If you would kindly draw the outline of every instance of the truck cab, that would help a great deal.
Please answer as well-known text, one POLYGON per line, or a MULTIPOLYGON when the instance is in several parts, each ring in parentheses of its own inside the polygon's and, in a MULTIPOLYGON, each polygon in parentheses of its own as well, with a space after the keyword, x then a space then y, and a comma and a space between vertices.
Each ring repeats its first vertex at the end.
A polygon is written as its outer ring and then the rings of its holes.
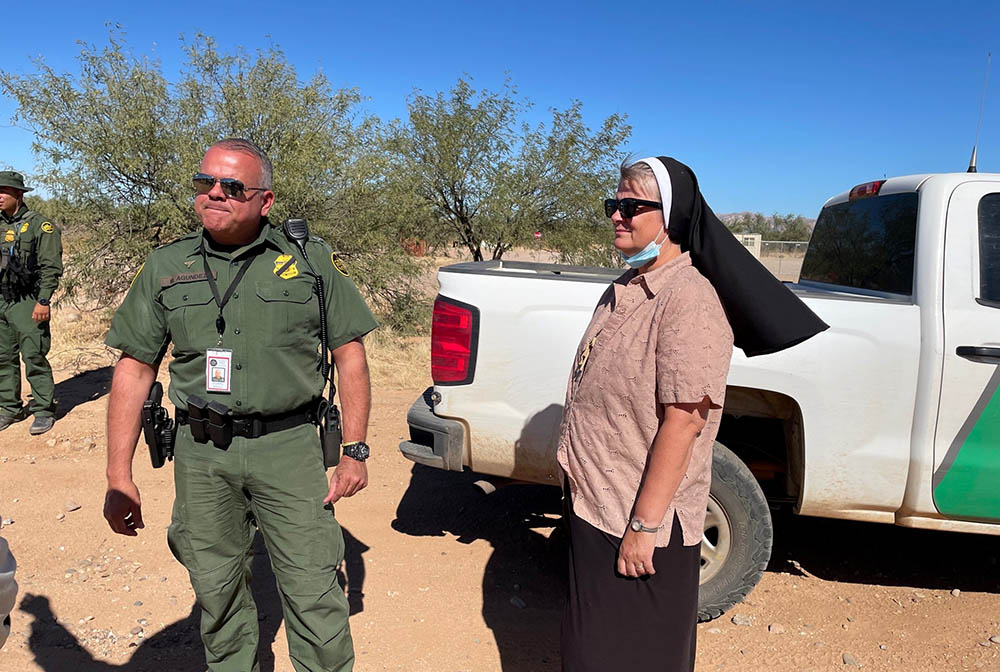
MULTIPOLYGON (((828 200, 819 214, 798 282, 789 285, 831 328, 786 351, 750 359, 737 349, 730 369, 724 416, 715 448, 712 491, 702 550, 701 619, 715 618, 750 591, 767 564, 773 535, 769 508, 786 505, 798 514, 1000 535, 1000 275, 1000 174, 955 173, 905 176, 859 184, 828 200)), ((434 385, 409 409, 410 439, 399 446, 404 455, 419 463, 539 483, 561 483, 555 452, 565 390, 574 353, 600 295, 621 270, 495 261, 457 264, 440 269, 431 348, 434 385)))

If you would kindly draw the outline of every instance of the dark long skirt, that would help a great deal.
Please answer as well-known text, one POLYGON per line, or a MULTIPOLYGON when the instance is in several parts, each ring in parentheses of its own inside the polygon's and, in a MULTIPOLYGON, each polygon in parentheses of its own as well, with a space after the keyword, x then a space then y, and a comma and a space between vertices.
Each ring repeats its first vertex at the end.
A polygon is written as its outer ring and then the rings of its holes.
POLYGON ((694 669, 700 560, 700 546, 684 547, 680 523, 675 514, 669 546, 654 550, 653 562, 656 574, 635 579, 617 574, 617 555, 621 539, 600 531, 568 510, 566 514, 570 536, 568 601, 562 624, 562 668, 564 672, 607 672, 620 670, 631 672, 689 672, 694 669))

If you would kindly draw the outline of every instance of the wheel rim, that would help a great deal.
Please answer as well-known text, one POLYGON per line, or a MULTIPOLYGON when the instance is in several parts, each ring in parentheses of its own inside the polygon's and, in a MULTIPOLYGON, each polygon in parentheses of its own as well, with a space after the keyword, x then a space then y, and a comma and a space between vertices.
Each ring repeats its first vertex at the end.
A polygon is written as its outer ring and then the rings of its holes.
POLYGON ((724 509, 714 497, 710 495, 708 503, 701 547, 700 583, 704 584, 715 576, 724 566, 732 547, 732 535, 731 524, 724 509))

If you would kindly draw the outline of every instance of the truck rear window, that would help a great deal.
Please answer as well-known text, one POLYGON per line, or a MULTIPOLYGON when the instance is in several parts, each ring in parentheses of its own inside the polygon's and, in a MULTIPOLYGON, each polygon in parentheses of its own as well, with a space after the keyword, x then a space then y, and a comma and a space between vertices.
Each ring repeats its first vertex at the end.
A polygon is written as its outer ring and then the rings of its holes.
POLYGON ((801 280, 835 285, 839 286, 908 296, 912 294, 918 195, 914 192, 865 198, 829 206, 822 210, 815 226, 803 264, 801 280))

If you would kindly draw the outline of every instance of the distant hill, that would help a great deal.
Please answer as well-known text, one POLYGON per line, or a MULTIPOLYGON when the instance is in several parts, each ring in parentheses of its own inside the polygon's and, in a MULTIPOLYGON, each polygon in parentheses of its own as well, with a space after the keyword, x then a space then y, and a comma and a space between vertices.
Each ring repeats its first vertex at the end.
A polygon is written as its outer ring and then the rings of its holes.
MULTIPOLYGON (((748 211, 744 211, 742 212, 721 214, 717 212, 717 216, 724 224, 728 225, 740 219, 752 216, 759 213, 755 213, 748 211)), ((810 230, 814 227, 817 218, 809 218, 801 215, 797 215, 809 226, 810 230)), ((773 216, 764 216, 764 219, 769 223, 773 224, 775 218, 773 216)))
POLYGON ((801 215, 787 214, 779 214, 765 215, 761 213, 745 211, 737 213, 726 213, 718 215, 721 221, 734 233, 759 234, 763 240, 784 241, 804 241, 809 239, 816 222, 815 218, 808 218, 801 215))

